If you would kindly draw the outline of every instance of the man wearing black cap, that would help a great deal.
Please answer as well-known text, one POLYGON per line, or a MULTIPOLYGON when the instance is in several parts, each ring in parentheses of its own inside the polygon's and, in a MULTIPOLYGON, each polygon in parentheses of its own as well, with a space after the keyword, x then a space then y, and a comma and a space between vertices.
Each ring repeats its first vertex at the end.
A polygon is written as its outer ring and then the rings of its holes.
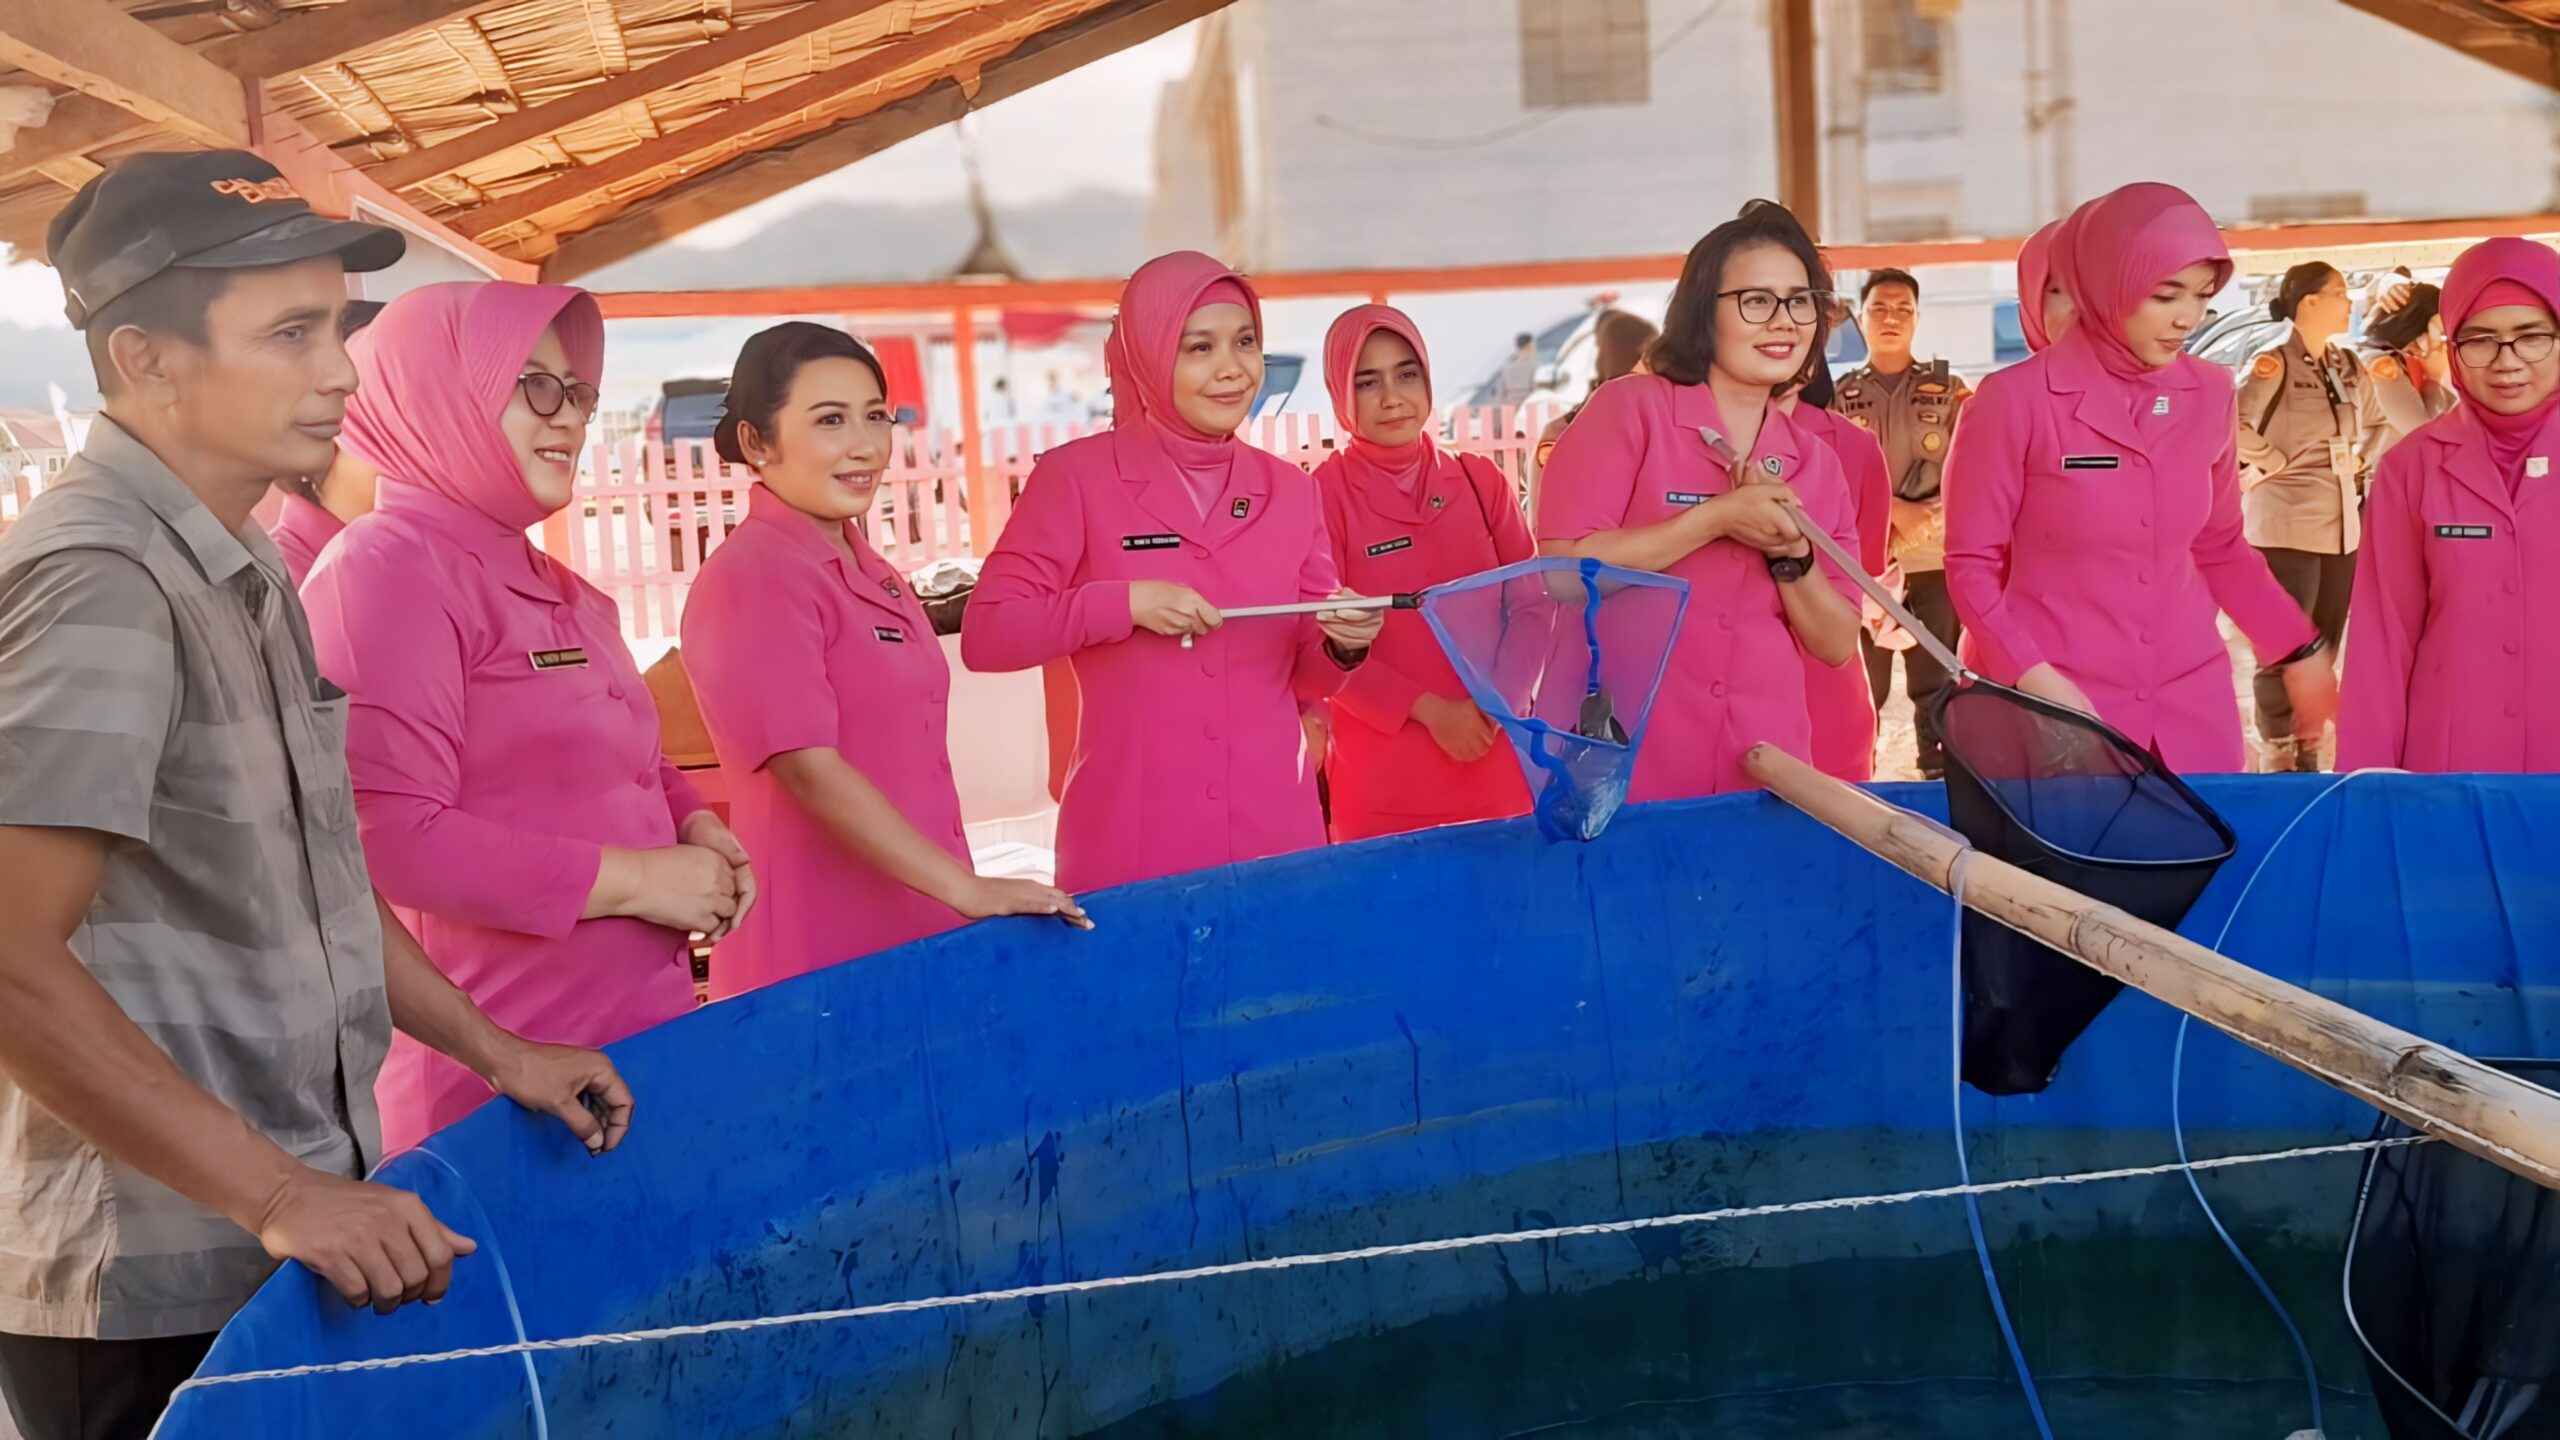
POLYGON ((347 697, 316 674, 303 614, 250 510, 273 480, 325 471, 354 376, 341 339, 347 273, 392 265, 405 244, 397 231, 319 217, 255 155, 140 155, 91 180, 52 226, 49 245, 107 404, 79 457, 0 539, 0 1020, 0 1395, 29 1440, 144 1436, 219 1328, 282 1259, 301 1260, 353 1303, 382 1309, 441 1296, 470 1240, 445 1228, 416 1197, 358 1180, 381 1156, 372 1087, 394 1025, 471 1066, 517 1102, 556 1113, 596 1152, 619 1141, 629 1094, 601 1054, 528 1043, 498 1029, 436 971, 373 893, 364 870, 343 747, 347 697))

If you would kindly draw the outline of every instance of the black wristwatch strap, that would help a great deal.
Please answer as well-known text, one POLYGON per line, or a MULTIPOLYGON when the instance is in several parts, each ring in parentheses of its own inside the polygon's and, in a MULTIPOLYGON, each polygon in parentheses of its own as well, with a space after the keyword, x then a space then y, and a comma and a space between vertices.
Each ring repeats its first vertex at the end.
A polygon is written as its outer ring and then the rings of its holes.
POLYGON ((1811 571, 1813 557, 1809 554, 1805 556, 1777 557, 1767 557, 1768 570, 1779 583, 1791 583, 1801 579, 1811 571))
POLYGON ((2328 648, 2328 642, 2325 636, 2315 636, 2313 640, 2276 661, 2269 669, 2281 669, 2296 663, 2316 657, 2328 648))

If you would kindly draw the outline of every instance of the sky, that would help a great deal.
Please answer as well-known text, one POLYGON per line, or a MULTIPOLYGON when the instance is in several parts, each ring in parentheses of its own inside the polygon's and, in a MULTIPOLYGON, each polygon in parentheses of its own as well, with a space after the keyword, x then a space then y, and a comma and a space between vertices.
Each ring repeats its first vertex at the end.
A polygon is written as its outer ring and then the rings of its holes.
MULTIPOLYGON (((1162 86, 1188 73, 1196 41, 1195 26, 1187 26, 1074 71, 980 113, 974 122, 990 197, 998 205, 1032 203, 1088 188, 1142 194, 1152 189, 1154 117, 1162 86)), ((964 195, 958 138, 947 126, 692 232, 672 243, 717 248, 798 209, 840 198, 893 196, 922 202, 964 195)), ((36 328, 63 328, 62 299, 55 273, 38 263, 0 265, 0 321, 36 328)))

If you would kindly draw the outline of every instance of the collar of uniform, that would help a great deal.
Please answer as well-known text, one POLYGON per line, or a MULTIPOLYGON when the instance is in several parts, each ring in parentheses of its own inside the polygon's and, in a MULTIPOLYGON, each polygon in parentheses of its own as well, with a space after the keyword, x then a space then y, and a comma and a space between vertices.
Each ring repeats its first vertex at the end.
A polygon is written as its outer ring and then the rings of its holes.
MULTIPOLYGON (((2163 390, 2190 391, 2198 386, 2198 362, 2183 353, 2169 364, 2128 382, 2106 370, 2092 349, 2083 345, 2057 343, 2030 360, 2042 363, 2047 387, 2058 393, 2084 393, 2092 389, 2138 385, 2163 390)), ((2228 384, 2228 372, 2222 372, 2228 384)))
POLYGON ((255 563, 279 578, 284 573, 281 557, 254 518, 237 534, 227 531, 201 499, 150 449, 106 415, 94 419, 82 450, 82 457, 117 477, 169 527, 209 582, 221 584, 255 563))
POLYGON ((521 532, 509 531, 479 511, 420 485, 399 482, 387 475, 378 490, 377 511, 403 517, 473 557, 487 575, 511 591, 547 603, 560 603, 566 599, 565 588, 553 573, 551 560, 541 555, 521 532))
MULTIPOLYGON (((1714 430, 1732 442, 1732 438, 1708 385, 1702 384, 1674 386, 1672 405, 1674 423, 1684 431, 1714 430)), ((1800 457, 1795 428, 1773 403, 1765 410, 1761 431, 1745 460, 1774 456, 1790 460, 1800 457)))
POLYGON ((808 516, 796 510, 760 480, 749 487, 745 522, 769 526, 783 537, 784 543, 812 558, 842 561, 843 557, 808 516))

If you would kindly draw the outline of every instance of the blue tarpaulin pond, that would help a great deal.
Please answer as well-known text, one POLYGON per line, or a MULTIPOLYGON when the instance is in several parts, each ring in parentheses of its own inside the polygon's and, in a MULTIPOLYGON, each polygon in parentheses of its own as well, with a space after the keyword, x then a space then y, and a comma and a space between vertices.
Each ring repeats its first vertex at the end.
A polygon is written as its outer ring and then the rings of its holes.
MULTIPOLYGON (((1025 921, 982 924, 705 1010, 616 1047, 641 1102, 628 1143, 593 1161, 554 1124, 493 1104, 383 1170, 480 1243, 440 1307, 353 1313, 288 1265, 223 1334, 204 1376, 816 1312, 1417 1241, 1939 1188, 1956 1182, 1948 900, 1765 796, 1632 807, 1594 844, 1547 844, 1526 821, 1405 837, 1158 881, 1094 898, 1095 935, 1025 921)), ((1939 1198, 1353 1261, 941 1309, 189 1389, 161 1428, 167 1437, 1796 1435, 2034 1435, 1958 1198, 1939 1198)), ((2376 776, 2329 795, 2314 777, 2202 782, 2241 846, 2181 929, 2254 966, 2479 1057, 2560 1055, 2560 781, 2376 776)), ((1990 1257, 2055 1433, 2279 1438, 2312 1423, 2301 1357, 2177 1173, 1987 1193, 1979 1201, 1990 1257)), ((2041 1095, 1960 1099, 1975 1182, 2172 1163, 2173 1010, 2129 992, 2100 1017, 2041 1095)), ((2204 1172, 2197 1181, 2306 1337, 2332 1437, 2383 1435, 2339 1300, 2339 1264, 2364 1157, 2342 1154, 2204 1172)), ((2365 1139, 2373 1112, 2201 1028, 2179 1074, 2184 1141, 2197 1159, 2365 1139)), ((1937 787, 1883 787, 1898 803, 1934 810, 1937 787)))

